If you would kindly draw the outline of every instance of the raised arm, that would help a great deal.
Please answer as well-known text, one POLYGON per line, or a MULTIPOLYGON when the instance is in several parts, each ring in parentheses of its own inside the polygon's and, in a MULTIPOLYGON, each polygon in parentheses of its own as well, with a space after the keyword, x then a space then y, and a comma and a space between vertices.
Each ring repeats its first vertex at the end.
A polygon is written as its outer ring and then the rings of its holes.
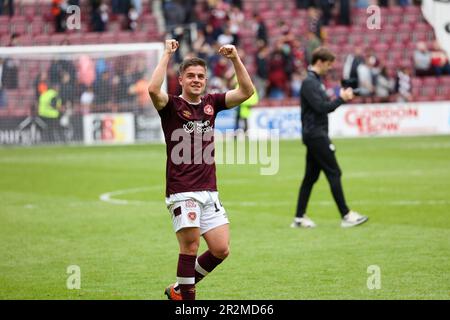
POLYGON ((168 101, 168 94, 164 91, 160 89, 162 85, 166 76, 167 69, 169 61, 171 57, 178 48, 180 44, 175 40, 171 39, 165 41, 165 50, 162 57, 154 71, 152 75, 148 89, 149 94, 153 103, 155 107, 158 111, 162 109, 167 105, 168 101))
POLYGON ((250 77, 237 52, 235 46, 231 45, 226 45, 219 48, 219 53, 232 61, 235 71, 237 80, 239 85, 238 88, 231 90, 226 93, 225 99, 225 103, 227 108, 235 107, 248 99, 253 95, 254 91, 254 86, 250 77))

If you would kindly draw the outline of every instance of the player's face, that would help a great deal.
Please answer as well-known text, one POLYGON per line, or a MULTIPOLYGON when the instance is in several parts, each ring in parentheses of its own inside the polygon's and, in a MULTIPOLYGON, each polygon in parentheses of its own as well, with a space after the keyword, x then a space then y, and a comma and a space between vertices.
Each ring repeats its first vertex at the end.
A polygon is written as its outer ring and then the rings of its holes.
POLYGON ((183 92, 189 95, 193 95, 195 96, 200 95, 204 92, 206 85, 207 78, 206 77, 206 71, 204 67, 200 66, 192 66, 187 68, 184 72, 179 78, 179 82, 182 88, 183 92))
POLYGON ((324 75, 328 73, 328 71, 332 69, 333 67, 334 61, 323 61, 321 67, 321 75, 324 75))

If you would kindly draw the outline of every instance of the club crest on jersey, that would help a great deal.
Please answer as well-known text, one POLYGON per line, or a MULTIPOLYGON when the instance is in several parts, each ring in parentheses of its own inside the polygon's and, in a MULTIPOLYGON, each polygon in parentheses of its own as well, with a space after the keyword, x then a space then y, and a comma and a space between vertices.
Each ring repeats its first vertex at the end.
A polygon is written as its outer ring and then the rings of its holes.
POLYGON ((214 110, 212 106, 208 104, 208 106, 207 104, 204 108, 204 113, 207 115, 212 115, 214 114, 214 110))
POLYGON ((193 221, 196 219, 196 213, 194 212, 189 212, 188 214, 188 218, 193 221))

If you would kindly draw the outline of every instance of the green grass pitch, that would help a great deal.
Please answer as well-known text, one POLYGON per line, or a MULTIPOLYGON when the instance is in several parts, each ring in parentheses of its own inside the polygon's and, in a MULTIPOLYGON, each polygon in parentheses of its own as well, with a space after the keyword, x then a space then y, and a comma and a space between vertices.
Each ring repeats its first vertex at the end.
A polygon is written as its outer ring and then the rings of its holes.
MULTIPOLYGON (((280 142, 280 170, 276 176, 261 176, 259 165, 218 165, 217 170, 220 197, 231 221, 231 256, 197 286, 197 299, 285 299, 292 300, 315 299, 450 299, 450 136, 428 137, 356 139, 335 139, 338 159, 342 168, 344 188, 350 207, 369 216, 369 222, 356 228, 341 229, 338 212, 323 174, 314 189, 308 211, 319 227, 309 230, 288 228, 294 215, 298 189, 304 170, 305 149, 298 140, 280 142), (367 285, 369 265, 380 267, 381 288, 370 290, 367 285)), ((164 200, 165 168, 165 147, 161 145, 139 145, 133 146, 0 148, 0 299, 164 299, 163 289, 175 279, 178 248, 164 200), (81 290, 69 290, 66 286, 69 265, 78 265, 81 271, 81 290), (109 195, 113 203, 100 200, 100 195, 116 191, 109 195)), ((202 240, 201 252, 206 248, 202 240)))

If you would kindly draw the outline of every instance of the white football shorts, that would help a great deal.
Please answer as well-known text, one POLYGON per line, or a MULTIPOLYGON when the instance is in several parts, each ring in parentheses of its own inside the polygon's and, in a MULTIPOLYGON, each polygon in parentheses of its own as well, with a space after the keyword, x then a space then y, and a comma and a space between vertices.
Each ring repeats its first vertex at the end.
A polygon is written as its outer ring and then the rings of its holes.
POLYGON ((170 195, 166 200, 166 204, 172 217, 173 227, 175 232, 188 227, 199 227, 202 235, 213 228, 226 224, 230 224, 224 207, 221 205, 217 191, 198 191, 196 192, 184 192, 170 195))

